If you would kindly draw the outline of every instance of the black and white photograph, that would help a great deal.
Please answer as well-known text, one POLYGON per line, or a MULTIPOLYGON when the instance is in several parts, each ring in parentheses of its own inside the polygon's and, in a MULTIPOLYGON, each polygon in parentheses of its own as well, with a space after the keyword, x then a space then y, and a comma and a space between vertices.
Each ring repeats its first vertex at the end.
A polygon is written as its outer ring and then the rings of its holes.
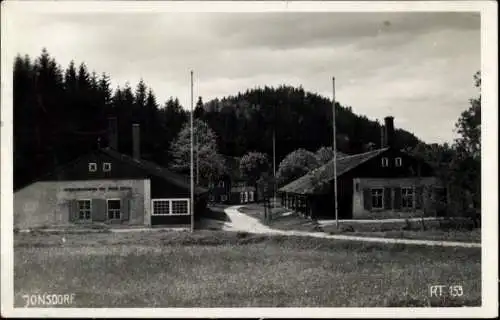
POLYGON ((2 283, 2 316, 144 317, 161 308, 163 317, 299 317, 376 316, 498 316, 498 203, 497 56, 484 57, 497 52, 496 2, 423 2, 415 1, 382 3, 288 2, 259 3, 255 2, 83 1, 4 1, 2 11, 2 283))

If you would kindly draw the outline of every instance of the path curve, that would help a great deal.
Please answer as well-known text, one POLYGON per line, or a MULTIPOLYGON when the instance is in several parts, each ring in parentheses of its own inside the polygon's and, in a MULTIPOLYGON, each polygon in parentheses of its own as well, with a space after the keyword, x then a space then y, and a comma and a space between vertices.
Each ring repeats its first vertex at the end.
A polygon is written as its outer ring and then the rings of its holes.
POLYGON ((478 243, 464 242, 442 241, 427 240, 405 239, 384 238, 374 237, 367 237, 343 235, 333 235, 322 232, 311 232, 287 230, 289 231, 274 229, 265 225, 258 219, 241 212, 238 209, 244 206, 241 205, 228 207, 224 210, 232 222, 226 222, 226 230, 237 231, 259 234, 298 236, 304 236, 331 239, 380 243, 393 244, 407 244, 433 246, 453 247, 476 248, 480 248, 482 244, 478 243))

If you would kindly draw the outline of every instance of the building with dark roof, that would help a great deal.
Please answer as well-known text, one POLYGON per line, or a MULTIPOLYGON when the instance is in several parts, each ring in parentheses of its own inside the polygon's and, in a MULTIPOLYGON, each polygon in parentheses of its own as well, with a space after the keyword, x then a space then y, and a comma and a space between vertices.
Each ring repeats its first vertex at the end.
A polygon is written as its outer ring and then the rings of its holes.
MULTIPOLYGON (((425 214, 436 214, 434 204, 442 192, 440 183, 436 177, 433 168, 422 160, 400 150, 394 144, 394 126, 392 117, 385 117, 384 148, 354 155, 336 157, 338 214, 340 219, 359 219, 398 217, 408 217, 425 214)), ((284 205, 305 215, 317 218, 335 218, 334 173, 334 163, 332 159, 331 161, 282 187, 278 191, 284 205)))
POLYGON ((115 225, 153 226, 158 225, 190 227, 192 222, 191 214, 202 212, 206 206, 208 190, 197 186, 194 191, 194 210, 192 210, 190 202, 191 191, 189 178, 175 173, 152 162, 140 158, 140 126, 134 123, 132 130, 133 142, 133 157, 117 152, 116 119, 111 119, 108 130, 110 145, 105 148, 100 148, 82 156, 71 162, 58 168, 29 185, 15 191, 14 198, 14 226, 22 229, 45 226, 100 223, 115 225))
POLYGON ((248 184, 246 180, 242 176, 240 168, 240 157, 224 156, 224 160, 226 169, 226 173, 222 175, 213 181, 210 181, 208 185, 209 193, 209 202, 218 203, 237 204, 250 203, 258 200, 258 196, 255 187, 248 184))

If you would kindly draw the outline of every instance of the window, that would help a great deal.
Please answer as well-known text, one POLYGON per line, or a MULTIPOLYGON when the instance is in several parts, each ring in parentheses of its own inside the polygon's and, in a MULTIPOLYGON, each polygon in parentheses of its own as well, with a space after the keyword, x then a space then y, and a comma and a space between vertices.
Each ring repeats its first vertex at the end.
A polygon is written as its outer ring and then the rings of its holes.
POLYGON ((240 203, 243 203, 244 201, 244 193, 242 192, 240 192, 240 203))
POLYGON ((209 188, 214 188, 214 183, 212 182, 211 181, 208 185, 209 188))
POLYGON ((107 201, 107 205, 108 219, 112 220, 115 219, 120 219, 121 217, 121 203, 120 199, 108 199, 107 201))
POLYGON ((248 201, 248 192, 244 192, 244 202, 247 203, 248 201))
POLYGON ((414 207, 414 189, 411 187, 406 187, 401 189, 401 204, 402 208, 406 209, 410 209, 414 207))
POLYGON ((360 183, 359 182, 355 182, 355 191, 358 192, 360 191, 360 183))
POLYGON ((152 215, 155 216, 181 215, 190 215, 189 204, 189 199, 183 199, 180 198, 176 199, 152 199, 152 209, 153 207, 152 215))
POLYGON ((401 167, 402 165, 402 159, 401 157, 397 157, 396 159, 395 157, 395 163, 396 167, 401 167))
POLYGON ((224 187, 224 181, 219 181, 219 187, 224 187))
POLYGON ((254 193, 255 192, 251 191, 249 193, 249 202, 253 202, 254 200, 254 193))
POLYGON ((90 163, 89 162, 88 167, 89 172, 96 172, 97 170, 97 164, 95 163, 90 163))
POLYGON ((103 171, 106 172, 112 171, 111 170, 111 163, 106 162, 104 163, 103 164, 103 171))
POLYGON ((153 199, 153 214, 156 215, 166 215, 170 214, 170 201, 154 201, 153 199))
POLYGON ((182 215, 189 214, 188 207, 188 201, 182 200, 173 200, 172 203, 172 210, 171 214, 176 215, 182 215))
POLYGON ((382 167, 388 167, 389 162, 387 157, 384 157, 381 159, 382 163, 382 167))
POLYGON ((221 200, 222 202, 227 201, 227 195, 221 195, 221 200))
POLYGON ((372 204, 372 208, 377 209, 382 209, 383 207, 383 188, 373 188, 375 189, 371 189, 371 196, 372 204))
POLYGON ((86 199, 84 200, 79 200, 77 201, 78 205, 78 216, 79 220, 90 220, 91 218, 91 200, 86 199))

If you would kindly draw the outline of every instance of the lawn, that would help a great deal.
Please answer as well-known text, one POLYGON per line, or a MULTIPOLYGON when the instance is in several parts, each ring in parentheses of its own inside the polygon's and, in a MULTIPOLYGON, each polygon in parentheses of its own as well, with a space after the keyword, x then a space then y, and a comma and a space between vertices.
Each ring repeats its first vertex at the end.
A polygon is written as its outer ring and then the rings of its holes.
POLYGON ((254 235, 233 232, 199 231, 195 233, 150 231, 150 232, 75 234, 16 234, 14 253, 14 282, 16 307, 24 306, 23 294, 50 293, 68 294, 75 293, 75 306, 80 307, 362 307, 463 306, 481 306, 481 286, 480 249, 428 247, 350 242, 314 238, 254 235), (431 298, 429 294, 429 285, 462 285, 464 296, 431 298))

